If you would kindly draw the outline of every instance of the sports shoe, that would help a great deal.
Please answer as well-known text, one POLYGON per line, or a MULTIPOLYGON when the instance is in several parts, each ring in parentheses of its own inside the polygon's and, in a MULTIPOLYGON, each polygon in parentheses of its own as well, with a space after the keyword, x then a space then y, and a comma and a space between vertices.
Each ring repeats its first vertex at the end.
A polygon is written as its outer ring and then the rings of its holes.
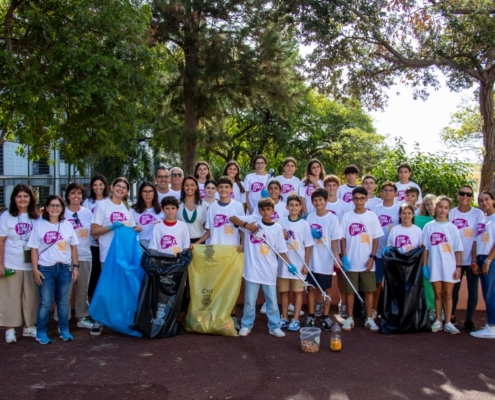
POLYGON ((12 328, 6 330, 5 337, 6 343, 13 343, 17 341, 16 334, 16 332, 14 328, 12 328))
POLYGON ((72 341, 73 339, 73 337, 68 330, 63 330, 65 331, 60 332, 59 337, 61 339, 64 341, 72 341))
POLYGON ((277 337, 284 337, 287 335, 279 328, 277 328, 273 330, 269 330, 269 334, 274 336, 277 337))
POLYGON ((445 331, 451 334, 458 334, 461 332, 452 324, 454 323, 450 322, 444 325, 444 331, 445 331))
POLYGON ((86 317, 79 319, 77 323, 77 327, 80 328, 92 329, 94 322, 90 317, 86 317))
POLYGON ((435 320, 435 321, 431 326, 431 328, 432 332, 436 332, 443 329, 443 323, 441 321, 435 320))
POLYGON ((241 328, 237 317, 233 316, 232 315, 233 325, 234 323, 234 328, 239 331, 240 329, 241 328))
POLYGON ((495 326, 489 326, 487 323, 483 329, 473 332, 470 333, 470 335, 477 338, 486 339, 495 339, 495 326))
POLYGON ((339 303, 338 308, 339 306, 339 315, 343 318, 347 318, 348 316, 347 306, 348 305, 339 303))
MULTIPOLYGON (((288 315, 294 315, 294 310, 295 312, 294 305, 291 303, 289 303, 288 310, 288 315)), ((303 316, 305 314, 304 311, 301 310, 299 314, 299 316, 303 316)))
POLYGON ((315 317, 321 317, 322 315, 323 307, 323 303, 316 302, 315 305, 315 317))
POLYGON ((311 316, 308 316, 306 319, 304 326, 305 327, 314 327, 315 325, 316 318, 311 316))
POLYGON ((94 323, 90 331, 90 335, 95 336, 99 336, 101 333, 103 329, 103 327, 98 322, 94 322, 94 323))
POLYGON ((27 337, 31 337, 36 338, 37 330, 36 326, 30 326, 32 327, 23 328, 23 331, 22 336, 27 337))
POLYGON ((296 320, 292 319, 290 324, 289 325, 287 329, 289 331, 298 331, 300 328, 300 322, 296 320))
POLYGON ((431 322, 435 321, 436 317, 436 311, 434 309, 430 309, 429 312, 429 318, 431 322))
POLYGON ((457 326, 457 323, 456 316, 451 316, 450 323, 451 323, 455 326, 457 326))
POLYGON ((48 344, 52 343, 50 339, 45 332, 39 333, 41 332, 37 332, 36 340, 41 344, 43 345, 48 344))
POLYGON ((469 333, 477 331, 476 330, 476 328, 474 324, 471 320, 465 320, 464 325, 464 327, 465 331, 469 333))
POLYGON ((372 312, 371 317, 373 320, 377 318, 378 316, 377 311, 373 309, 372 312))
POLYGON ((354 321, 352 317, 347 317, 342 326, 342 330, 345 331, 349 331, 354 328, 354 321))
POLYGON ((373 318, 367 318, 365 322, 365 328, 369 329, 370 331, 375 332, 379 331, 379 327, 376 324, 373 318))
POLYGON ((322 328, 326 331, 330 331, 332 327, 333 324, 330 318, 328 317, 324 317, 326 318, 322 318, 321 325, 322 328))
POLYGON ((266 303, 265 301, 261 307, 260 312, 262 314, 266 314, 266 303))
POLYGON ((280 323, 280 327, 283 328, 288 328, 289 324, 289 320, 285 319, 286 318, 281 318, 280 323))
POLYGON ((252 330, 246 327, 242 327, 239 331, 239 333, 238 331, 239 336, 247 336, 251 331, 252 330))

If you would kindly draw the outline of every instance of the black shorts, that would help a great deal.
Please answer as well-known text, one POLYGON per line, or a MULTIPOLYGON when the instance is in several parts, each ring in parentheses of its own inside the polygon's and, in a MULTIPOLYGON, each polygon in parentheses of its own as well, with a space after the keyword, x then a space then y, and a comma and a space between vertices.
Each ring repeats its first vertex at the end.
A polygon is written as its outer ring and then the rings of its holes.
MULTIPOLYGON (((332 275, 322 274, 313 272, 313 274, 321 288, 321 289, 326 290, 332 287, 332 275)), ((313 285, 315 288, 319 288, 318 287, 315 281, 311 275, 312 274, 308 274, 306 279, 308 283, 313 285)))

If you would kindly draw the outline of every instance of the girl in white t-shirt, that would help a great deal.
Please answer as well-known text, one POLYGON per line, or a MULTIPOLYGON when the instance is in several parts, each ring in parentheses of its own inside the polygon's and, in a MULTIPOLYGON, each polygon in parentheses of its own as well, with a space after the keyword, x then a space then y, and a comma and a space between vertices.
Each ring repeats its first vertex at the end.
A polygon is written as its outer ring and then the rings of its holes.
POLYGON ((422 232, 420 228, 414 224, 415 209, 412 205, 405 203, 400 206, 399 217, 399 225, 394 226, 389 233, 387 245, 391 247, 396 247, 402 253, 406 253, 418 247, 422 244, 422 232))
POLYGON ((249 215, 252 215, 258 207, 258 203, 262 196, 262 191, 267 188, 268 183, 272 176, 266 173, 267 159, 264 155, 260 154, 254 157, 252 163, 255 172, 247 175, 244 182, 244 186, 246 190, 246 205, 249 215))
POLYGON ((236 161, 232 160, 227 163, 223 173, 224 176, 228 176, 233 182, 233 188, 231 192, 230 197, 243 205, 243 207, 246 207, 246 191, 243 183, 240 176, 240 169, 239 165, 236 161))
POLYGON ((197 179, 199 188, 200 194, 201 199, 204 199, 206 195, 205 190, 205 184, 207 180, 211 180, 213 178, 209 164, 205 161, 201 161, 196 164, 195 168, 194 177, 197 179))
POLYGON ((152 237, 153 225, 162 221, 164 219, 158 199, 158 192, 152 181, 145 181, 140 186, 138 192, 138 200, 132 207, 132 211, 136 225, 140 226, 142 229, 138 236, 141 242, 145 241, 145 248, 152 237))
POLYGON ((432 284, 435 294, 435 303, 436 319, 431 327, 433 332, 443 329, 447 332, 453 334, 459 334, 460 332, 450 321, 452 309, 452 295, 454 284, 459 281, 460 275, 462 270, 461 266, 463 246, 460 235, 456 226, 449 221, 448 216, 451 205, 451 200, 446 196, 439 196, 436 201, 435 208, 434 220, 426 224, 423 231, 423 242, 425 246, 425 250, 423 254, 423 268, 425 275, 432 284), (445 321, 448 321, 444 328, 441 320, 442 306, 445 312, 445 321))
POLYGON ((303 202, 303 213, 307 215, 311 213, 315 212, 315 208, 313 207, 311 199, 311 195, 316 188, 324 188, 323 180, 325 176, 325 172, 324 168, 322 164, 319 160, 315 159, 311 159, 308 163, 305 170, 305 176, 302 180, 301 187, 300 185, 299 195, 303 202))
MULTIPOLYGON (((269 197, 273 200, 274 206, 274 211, 271 217, 273 223, 274 222, 279 223, 280 220, 288 216, 288 212, 286 203, 282 201, 281 190, 281 184, 276 180, 272 180, 268 185, 268 189, 269 197)), ((252 215, 260 215, 259 211, 260 210, 256 209, 252 215)))
POLYGON ((274 179, 280 182, 282 190, 281 191, 282 200, 286 203, 289 196, 292 195, 299 195, 299 191, 301 183, 300 179, 294 176, 297 166, 297 161, 292 157, 287 157, 283 162, 283 175, 279 175, 274 179))

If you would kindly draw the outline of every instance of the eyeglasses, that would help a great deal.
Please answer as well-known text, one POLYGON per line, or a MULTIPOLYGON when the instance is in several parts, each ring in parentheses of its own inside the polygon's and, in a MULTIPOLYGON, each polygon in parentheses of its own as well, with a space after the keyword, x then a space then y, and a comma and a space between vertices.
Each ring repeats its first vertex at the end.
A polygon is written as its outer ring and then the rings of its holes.
POLYGON ((59 209, 57 208, 62 208, 62 205, 58 204, 50 204, 49 203, 48 208, 59 209))
POLYGON ((114 189, 127 190, 128 190, 126 186, 121 186, 119 185, 117 186, 118 185, 114 186, 114 189))
POLYGON ((140 193, 145 194, 152 194, 155 192, 152 190, 144 190, 140 193))
POLYGON ((172 173, 171 176, 173 178, 175 178, 182 177, 182 173, 172 173))
POLYGON ((159 179, 168 179, 171 177, 168 175, 157 175, 156 178, 159 179))
POLYGON ((352 200, 355 201, 364 201, 368 199, 365 197, 353 197, 352 200))
POLYGON ((473 197, 473 193, 460 191, 458 193, 459 196, 464 197, 464 196, 469 197, 473 197))
POLYGON ((80 224, 80 219, 79 221, 77 212, 73 214, 72 217, 75 218, 75 222, 76 224, 80 224))

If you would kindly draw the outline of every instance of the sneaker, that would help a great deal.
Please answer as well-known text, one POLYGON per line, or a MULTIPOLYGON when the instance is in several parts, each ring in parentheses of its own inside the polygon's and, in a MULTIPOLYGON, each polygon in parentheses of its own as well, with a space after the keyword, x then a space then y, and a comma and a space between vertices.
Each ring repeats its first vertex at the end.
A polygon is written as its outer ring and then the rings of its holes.
POLYGON ((495 326, 489 326, 487 323, 483 329, 473 332, 470 333, 470 335, 477 338, 486 339, 495 339, 495 326))
POLYGON ((342 330, 345 331, 349 331, 354 328, 354 321, 352 317, 347 317, 342 326, 342 330))
POLYGON ((476 330, 476 328, 474 324, 471 320, 465 320, 464 325, 464 327, 465 331, 469 333, 477 331, 476 330))
POLYGON ((332 327, 333 324, 330 318, 328 317, 326 317, 322 319, 321 323, 321 327, 326 331, 330 331, 332 327))
POLYGON ((239 331, 239 333, 238 331, 239 336, 247 336, 251 331, 252 330, 246 327, 242 327, 239 331))
POLYGON ((266 303, 265 301, 261 307, 260 312, 262 314, 266 314, 266 303))
POLYGON ((6 343, 13 343, 17 341, 16 334, 16 332, 14 328, 10 328, 12 329, 7 329, 6 332, 5 337, 6 343))
POLYGON ((37 330, 36 326, 30 326, 32 327, 23 328, 23 333, 21 334, 25 337, 31 337, 36 338, 37 330))
POLYGON ((98 322, 94 322, 94 323, 91 328, 90 333, 90 335, 95 336, 99 336, 101 333, 103 329, 103 327, 98 322))
POLYGON ((314 317, 308 316, 306 319, 304 326, 305 327, 314 327, 315 325, 316 318, 314 317))
POLYGON ((444 322, 445 320, 445 314, 443 308, 442 310, 441 317, 441 321, 444 322))
POLYGON ((79 319, 77 323, 77 327, 80 328, 92 329, 94 322, 90 317, 86 317, 79 319))
POLYGON ((431 328, 432 332, 436 332, 443 329, 443 323, 441 321, 435 320, 435 321, 431 326, 431 328))
POLYGON ((292 319, 291 322, 288 327, 288 331, 298 331, 300 328, 300 322, 296 320, 292 319))
POLYGON ((322 315, 323 307, 323 303, 316 302, 315 307, 315 317, 321 317, 322 315))
POLYGON ((52 343, 51 342, 50 338, 48 337, 46 333, 39 333, 38 331, 36 338, 36 339, 39 343, 43 345, 48 344, 52 343))
MULTIPOLYGON (((288 310, 288 315, 294 315, 294 310, 295 312, 294 305, 291 303, 289 303, 288 310)), ((301 310, 299 314, 299 316, 303 316, 305 314, 304 311, 301 310)))
POLYGON ((436 311, 434 309, 430 309, 432 310, 429 310, 429 318, 431 322, 435 321, 436 317, 436 311))
POLYGON ((286 318, 281 318, 280 323, 280 327, 283 328, 288 328, 289 324, 289 320, 285 319, 286 318))
POLYGON ((461 332, 452 324, 454 323, 450 322, 444 325, 444 331, 449 333, 452 334, 458 334, 461 332))
POLYGON ((233 319, 234 326, 237 331, 241 330, 239 329, 241 328, 237 317, 233 316, 232 317, 232 321, 233 319))
POLYGON ((339 315, 343 318, 347 318, 348 316, 347 306, 348 305, 339 303, 339 315))
POLYGON ((72 341, 73 339, 73 337, 68 330, 66 330, 61 332, 60 333, 59 338, 63 340, 64 341, 72 341))
POLYGON ((277 328, 273 330, 269 330, 269 334, 274 336, 277 337, 284 337, 287 335, 279 328, 277 328))
POLYGON ((379 331, 379 327, 376 324, 373 318, 367 318, 365 322, 365 328, 369 329, 370 331, 375 332, 379 331))
POLYGON ((455 326, 457 326, 457 323, 456 316, 452 316, 450 320, 450 324, 451 323, 455 326))
POLYGON ((373 309, 372 312, 371 317, 373 320, 377 318, 378 316, 377 311, 373 309))

